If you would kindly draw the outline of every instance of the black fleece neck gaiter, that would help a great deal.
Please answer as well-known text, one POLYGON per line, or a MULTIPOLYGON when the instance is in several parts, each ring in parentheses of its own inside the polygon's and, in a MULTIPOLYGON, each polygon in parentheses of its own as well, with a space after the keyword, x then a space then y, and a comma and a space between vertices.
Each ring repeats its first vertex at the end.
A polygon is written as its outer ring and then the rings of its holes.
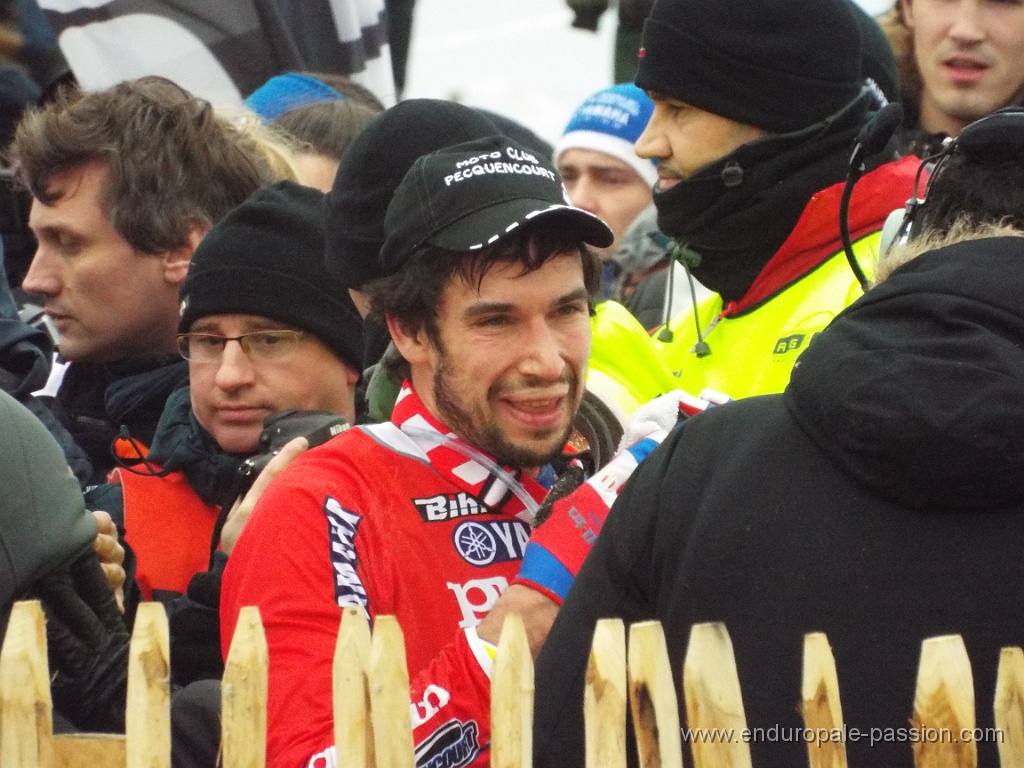
POLYGON ((796 133, 774 136, 743 146, 666 191, 654 193, 659 230, 701 258, 691 269, 694 277, 729 301, 740 299, 791 232, 813 194, 844 179, 853 143, 867 117, 869 99, 864 95, 841 112, 833 120, 796 133))

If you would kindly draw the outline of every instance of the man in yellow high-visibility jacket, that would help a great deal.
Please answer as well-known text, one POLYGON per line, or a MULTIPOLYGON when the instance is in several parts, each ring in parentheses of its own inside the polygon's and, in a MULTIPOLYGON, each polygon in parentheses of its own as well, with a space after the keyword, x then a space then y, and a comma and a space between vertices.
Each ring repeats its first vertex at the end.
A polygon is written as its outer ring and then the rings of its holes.
MULTIPOLYGON (((654 334, 656 348, 685 389, 697 393, 707 386, 736 397, 783 390, 798 354, 835 314, 862 293, 841 247, 838 219, 840 197, 855 140, 880 104, 879 90, 866 87, 861 65, 879 38, 873 21, 858 17, 847 0, 794 0, 784 3, 761 0, 658 0, 645 26, 636 83, 655 100, 653 116, 635 145, 639 155, 659 160, 659 178, 654 192, 659 228, 677 243, 677 255, 697 280, 718 293, 695 312, 685 312, 654 334)), ((870 164, 851 201, 850 228, 859 258, 866 262, 887 214, 910 197, 915 161, 870 164)))

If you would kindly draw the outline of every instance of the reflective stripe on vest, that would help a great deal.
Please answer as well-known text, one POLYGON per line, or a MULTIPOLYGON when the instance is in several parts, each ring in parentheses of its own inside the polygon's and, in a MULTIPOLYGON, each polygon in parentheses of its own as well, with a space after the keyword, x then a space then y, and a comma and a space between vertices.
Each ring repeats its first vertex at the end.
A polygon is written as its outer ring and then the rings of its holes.
POLYGON ((146 600, 152 600, 154 591, 169 591, 184 594, 192 576, 208 568, 213 531, 220 507, 205 504, 188 484, 182 473, 172 473, 164 477, 139 475, 118 469, 124 500, 125 539, 134 551, 137 561, 136 579, 146 600))
MULTIPOLYGON (((672 342, 662 342, 652 336, 655 349, 683 389, 695 394, 708 387, 734 398, 781 392, 785 389, 798 356, 816 334, 825 328, 837 314, 863 294, 841 249, 806 275, 751 311, 735 316, 719 317, 723 308, 722 298, 716 294, 702 304, 698 313, 704 337, 711 349, 711 355, 699 358, 692 350, 698 340, 692 311, 681 313, 670 324, 673 334, 672 342)), ((859 239, 854 248, 863 266, 866 254, 877 253, 880 232, 859 239)), ((869 277, 875 271, 865 265, 869 277)))

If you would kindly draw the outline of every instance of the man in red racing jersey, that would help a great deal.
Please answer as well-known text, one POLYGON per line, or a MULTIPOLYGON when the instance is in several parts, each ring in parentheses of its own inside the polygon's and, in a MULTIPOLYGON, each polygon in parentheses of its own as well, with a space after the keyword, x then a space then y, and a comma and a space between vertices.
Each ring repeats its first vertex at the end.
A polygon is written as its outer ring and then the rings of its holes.
POLYGON ((403 180, 387 212, 385 244, 380 256, 388 275, 366 286, 375 311, 383 316, 399 353, 403 386, 390 421, 351 430, 296 459, 263 493, 228 563, 221 602, 223 627, 234 627, 241 606, 258 605, 269 645, 268 766, 325 768, 341 762, 333 747, 331 671, 341 606, 361 605, 370 617, 396 615, 405 633, 417 766, 487 765, 489 739, 489 670, 503 618, 512 611, 521 615, 536 653, 618 487, 664 433, 659 432, 620 454, 585 484, 554 504, 550 519, 531 533, 531 524, 552 477, 550 463, 564 448, 583 389, 590 346, 592 298, 601 276, 587 245, 608 246, 613 234, 601 220, 571 205, 551 163, 508 139, 494 136, 420 157, 403 180))

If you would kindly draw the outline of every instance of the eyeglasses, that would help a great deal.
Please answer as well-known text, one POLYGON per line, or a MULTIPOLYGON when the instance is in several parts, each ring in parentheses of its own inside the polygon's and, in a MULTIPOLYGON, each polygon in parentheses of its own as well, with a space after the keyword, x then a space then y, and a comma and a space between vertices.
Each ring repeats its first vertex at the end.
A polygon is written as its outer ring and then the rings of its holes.
POLYGON ((196 333, 179 334, 176 338, 179 352, 183 358, 195 363, 211 363, 220 362, 228 342, 237 340, 246 356, 255 361, 278 361, 283 359, 294 351, 305 335, 303 332, 283 329, 252 332, 233 337, 226 337, 212 334, 196 333))

